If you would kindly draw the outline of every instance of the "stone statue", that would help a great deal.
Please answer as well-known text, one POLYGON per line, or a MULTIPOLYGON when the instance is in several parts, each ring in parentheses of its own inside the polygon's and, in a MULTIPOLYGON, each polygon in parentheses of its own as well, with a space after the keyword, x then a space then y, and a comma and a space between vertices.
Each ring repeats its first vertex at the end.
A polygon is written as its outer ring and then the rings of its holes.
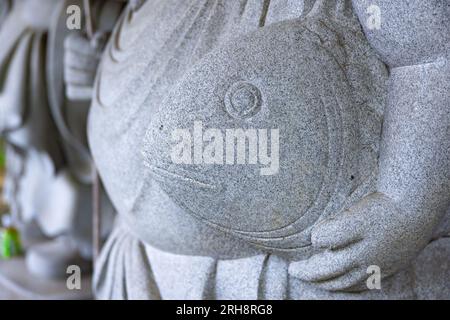
POLYGON ((448 298, 450 294, 450 217, 450 182, 449 32, 449 6, 445 0, 398 2, 378 1, 381 17, 381 29, 370 29, 365 21, 370 1, 326 0, 285 1, 159 0, 129 2, 107 45, 98 69, 88 123, 88 135, 93 157, 118 216, 116 224, 98 262, 94 281, 98 299, 347 299, 448 298), (370 290, 367 279, 373 267, 381 272, 381 287, 370 290))
MULTIPOLYGON (((86 215, 78 214, 75 224, 77 233, 72 235, 85 245, 83 250, 89 257, 92 253, 92 240, 91 236, 92 226, 92 186, 94 174, 94 169, 87 141, 86 131, 87 115, 89 110, 93 83, 98 62, 105 43, 123 7, 122 3, 110 0, 96 1, 91 8, 92 16, 96 24, 97 32, 87 45, 82 40, 81 31, 69 30, 66 26, 67 15, 66 10, 71 4, 83 8, 83 2, 70 0, 57 3, 52 27, 49 31, 49 47, 47 71, 47 77, 49 85, 49 99, 53 118, 63 141, 62 146, 65 152, 66 168, 77 182, 84 198, 81 202, 86 204, 82 211, 86 215), (92 58, 91 64, 80 69, 78 63, 92 58), (79 53, 84 52, 86 57, 79 53)), ((102 192, 100 199, 103 224, 100 236, 105 238, 111 228, 114 210, 107 196, 102 192)), ((47 216, 48 221, 58 221, 57 217, 47 216)), ((54 226, 60 228, 61 224, 54 226)))
POLYGON ((47 1, 40 7, 39 14, 32 15, 39 4, 35 1, 15 1, 11 3, 10 11, 2 25, 0 34, 2 45, 0 52, 1 81, 0 100, 2 113, 1 122, 1 133, 8 145, 7 152, 7 175, 13 179, 7 179, 10 183, 10 196, 9 201, 13 210, 13 214, 17 220, 27 223, 35 219, 37 211, 42 211, 46 199, 42 194, 44 185, 53 178, 53 174, 62 167, 62 155, 48 105, 45 84, 45 44, 48 25, 48 17, 52 11, 53 2, 47 1))
MULTIPOLYGON (((11 8, 0 30, 0 40, 2 44, 0 51, 0 108, 2 112, 0 130, 7 143, 7 179, 5 189, 5 198, 11 207, 15 224, 19 224, 26 241, 30 243, 26 255, 26 262, 30 272, 53 279, 65 278, 67 265, 77 264, 89 270, 92 253, 92 202, 91 197, 92 161, 87 147, 86 130, 86 119, 90 101, 74 101, 65 96, 64 83, 64 39, 69 33, 66 24, 68 2, 55 0, 16 0, 10 2, 11 8)), ((121 4, 114 4, 105 19, 98 13, 99 21, 109 20, 100 26, 110 32, 121 9, 121 4)), ((108 233, 108 221, 112 220, 113 209, 104 195, 104 234, 108 233)), ((95 74, 96 65, 90 67, 95 74)), ((103 0, 96 3, 104 6, 103 0)), ((97 8, 97 12, 101 12, 102 6, 97 8)))
POLYGON ((1 0, 0 3, 0 28, 2 23, 5 20, 8 13, 10 9, 11 5, 10 0, 1 0))

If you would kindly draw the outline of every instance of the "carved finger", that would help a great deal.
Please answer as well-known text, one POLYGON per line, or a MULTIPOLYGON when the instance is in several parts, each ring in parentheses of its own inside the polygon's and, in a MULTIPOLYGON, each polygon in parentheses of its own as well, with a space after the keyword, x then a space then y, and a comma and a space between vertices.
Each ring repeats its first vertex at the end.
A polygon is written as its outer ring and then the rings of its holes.
POLYGON ((95 76, 95 71, 89 71, 87 72, 82 70, 78 70, 73 68, 66 68, 64 71, 64 78, 66 83, 71 85, 86 86, 92 86, 94 82, 95 76))
POLYGON ((358 287, 361 291, 365 288, 363 284, 366 281, 367 277, 366 271, 362 268, 356 267, 344 274, 335 278, 315 283, 318 287, 324 290, 331 291, 354 291, 354 287, 358 287))
POLYGON ((340 216, 335 218, 326 220, 314 227, 311 234, 312 245, 317 248, 338 249, 343 248, 360 241, 364 238, 362 225, 360 221, 353 216, 345 213, 340 216))
POLYGON ((64 55, 64 63, 66 67, 74 68, 75 69, 88 71, 96 69, 99 63, 99 58, 87 55, 84 55, 74 51, 67 50, 64 55))
POLYGON ((93 92, 93 88, 90 86, 66 86, 66 96, 69 100, 76 101, 87 101, 91 100, 93 92))
POLYGON ((98 56, 99 54, 97 49, 92 45, 91 44, 90 40, 83 36, 82 34, 78 33, 71 33, 64 41, 64 47, 66 51, 72 51, 76 52, 80 54, 91 56, 98 56))
POLYGON ((293 276, 302 280, 310 282, 316 282, 330 280, 343 275, 355 268, 355 264, 348 252, 340 251, 330 251, 328 250, 321 253, 317 254, 306 260, 291 263, 289 267, 289 273, 293 276))

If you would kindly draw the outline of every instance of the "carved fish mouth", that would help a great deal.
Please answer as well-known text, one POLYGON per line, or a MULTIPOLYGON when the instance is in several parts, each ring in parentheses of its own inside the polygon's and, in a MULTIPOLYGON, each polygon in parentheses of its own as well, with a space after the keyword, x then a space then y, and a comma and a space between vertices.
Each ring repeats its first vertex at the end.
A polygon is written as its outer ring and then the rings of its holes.
POLYGON ((191 177, 187 175, 178 174, 157 166, 146 164, 146 166, 150 171, 151 175, 157 180, 166 183, 168 179, 171 180, 175 179, 176 181, 184 183, 190 185, 188 186, 199 188, 211 192, 220 192, 223 188, 217 185, 202 181, 198 179, 191 177))

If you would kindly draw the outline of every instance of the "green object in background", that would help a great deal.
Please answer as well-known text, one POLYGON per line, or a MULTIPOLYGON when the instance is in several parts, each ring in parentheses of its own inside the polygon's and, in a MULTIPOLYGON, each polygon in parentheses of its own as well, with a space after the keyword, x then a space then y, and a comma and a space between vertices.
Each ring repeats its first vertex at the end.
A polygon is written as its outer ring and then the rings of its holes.
POLYGON ((19 232, 14 228, 10 227, 8 228, 0 229, 0 257, 3 259, 10 259, 14 257, 22 254, 22 249, 19 232))
POLYGON ((6 163, 5 158, 6 158, 5 155, 4 145, 3 141, 0 140, 0 170, 3 170, 5 166, 5 161, 6 163))

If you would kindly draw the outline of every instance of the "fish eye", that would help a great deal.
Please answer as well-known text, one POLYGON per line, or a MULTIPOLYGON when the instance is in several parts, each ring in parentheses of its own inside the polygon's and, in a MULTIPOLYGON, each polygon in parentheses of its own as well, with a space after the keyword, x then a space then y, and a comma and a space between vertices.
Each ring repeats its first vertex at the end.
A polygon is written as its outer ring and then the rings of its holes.
POLYGON ((260 111, 262 103, 262 95, 260 90, 254 85, 248 82, 244 81, 240 81, 231 85, 228 89, 226 93, 224 101, 225 105, 225 109, 228 114, 232 117, 238 119, 244 119, 252 117, 260 111))

